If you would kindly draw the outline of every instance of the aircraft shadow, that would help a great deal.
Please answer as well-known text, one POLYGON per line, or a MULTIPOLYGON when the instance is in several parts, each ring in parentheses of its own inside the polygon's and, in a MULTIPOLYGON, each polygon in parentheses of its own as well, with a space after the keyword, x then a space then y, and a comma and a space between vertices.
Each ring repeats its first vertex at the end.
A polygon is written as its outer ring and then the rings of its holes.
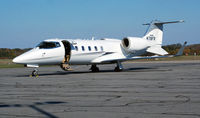
MULTIPOLYGON (((60 71, 49 73, 39 73, 39 76, 43 76, 58 75, 67 75, 71 74, 69 75, 74 74, 82 74, 91 73, 89 74, 94 73, 117 73, 113 70, 101 70, 98 72, 92 72, 88 70, 86 71, 60 71)), ((122 71, 119 72, 145 72, 153 69, 154 70, 157 68, 145 67, 139 67, 137 68, 129 68, 125 69, 122 71)), ((27 77, 30 75, 18 75, 20 76, 16 76, 19 77, 27 77)))
POLYGON ((48 101, 46 102, 36 102, 32 104, 0 104, 0 110, 2 108, 6 108, 11 107, 9 108, 16 107, 14 108, 18 107, 19 108, 24 107, 28 107, 44 115, 48 118, 59 118, 53 114, 46 111, 36 106, 43 105, 48 105, 63 104, 68 102, 56 101, 48 101))

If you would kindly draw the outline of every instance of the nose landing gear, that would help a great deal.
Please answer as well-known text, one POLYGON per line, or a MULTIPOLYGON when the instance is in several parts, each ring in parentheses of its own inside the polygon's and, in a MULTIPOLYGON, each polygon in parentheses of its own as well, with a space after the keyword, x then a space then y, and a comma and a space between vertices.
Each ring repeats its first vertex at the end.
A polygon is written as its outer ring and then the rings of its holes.
POLYGON ((34 77, 38 77, 38 69, 35 68, 32 72, 33 73, 29 76, 34 77))

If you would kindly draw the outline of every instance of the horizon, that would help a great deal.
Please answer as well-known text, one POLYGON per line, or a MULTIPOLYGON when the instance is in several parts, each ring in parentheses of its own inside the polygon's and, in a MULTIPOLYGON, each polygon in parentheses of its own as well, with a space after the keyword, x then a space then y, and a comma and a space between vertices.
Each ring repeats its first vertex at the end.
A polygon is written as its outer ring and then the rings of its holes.
POLYGON ((95 39, 108 38, 114 38, 121 39, 125 37, 142 37, 148 27, 142 25, 142 24, 151 22, 153 20, 167 21, 184 20, 185 22, 183 23, 164 25, 164 30, 163 45, 177 44, 178 43, 182 44, 187 40, 188 45, 195 44, 200 44, 200 40, 198 38, 200 33, 199 29, 200 23, 197 19, 200 19, 200 15, 198 12, 200 9, 199 5, 200 1, 198 0, 187 1, 173 0, 164 1, 154 0, 150 1, 146 0, 121 0, 117 1, 113 0, 103 0, 99 1, 95 0, 89 0, 85 1, 77 0, 67 0, 69 1, 62 0, 58 1, 54 0, 44 0, 40 1, 30 0, 0 0, 0 14, 1 18, 0 23, 0 33, 1 39, 0 48, 12 48, 10 49, 18 48, 22 49, 27 48, 32 48, 42 41, 50 38, 73 39, 91 39, 93 36, 95 39))

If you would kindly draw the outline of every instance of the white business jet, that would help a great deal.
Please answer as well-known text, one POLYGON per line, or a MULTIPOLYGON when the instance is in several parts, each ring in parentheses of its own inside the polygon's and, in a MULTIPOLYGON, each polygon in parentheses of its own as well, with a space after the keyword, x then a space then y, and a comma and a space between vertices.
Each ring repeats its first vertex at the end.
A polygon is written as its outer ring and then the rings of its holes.
POLYGON ((38 72, 37 68, 41 65, 59 65, 64 70, 70 70, 70 65, 91 65, 90 71, 95 72, 99 72, 98 64, 107 64, 116 63, 117 66, 115 67, 114 71, 122 71, 123 67, 121 63, 128 60, 145 59, 157 58, 178 56, 182 55, 186 42, 184 44, 176 55, 167 55, 168 53, 162 48, 163 30, 163 26, 164 24, 185 22, 183 20, 170 22, 161 22, 156 20, 149 23, 143 25, 149 25, 148 29, 144 36, 140 38, 138 37, 126 37, 121 40, 105 38, 100 40, 86 40, 74 39, 76 40, 68 39, 51 39, 45 40, 31 50, 13 59, 13 62, 19 64, 23 64, 27 67, 31 67, 35 68, 31 75, 37 76, 38 72), (157 55, 155 56, 141 56, 148 52, 157 55))

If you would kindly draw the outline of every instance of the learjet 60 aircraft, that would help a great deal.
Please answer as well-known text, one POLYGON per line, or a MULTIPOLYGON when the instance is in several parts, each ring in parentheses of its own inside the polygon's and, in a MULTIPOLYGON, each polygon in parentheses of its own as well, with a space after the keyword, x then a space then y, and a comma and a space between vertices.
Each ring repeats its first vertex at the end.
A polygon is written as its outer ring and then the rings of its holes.
POLYGON ((167 55, 168 53, 162 48, 163 30, 163 26, 164 24, 185 22, 184 21, 162 22, 155 20, 149 23, 143 25, 149 25, 147 31, 144 36, 140 38, 138 37, 126 37, 121 40, 117 39, 113 39, 105 38, 98 40, 86 40, 74 39, 76 40, 68 39, 51 39, 45 40, 29 51, 13 59, 13 62, 19 64, 23 64, 27 67, 31 67, 35 68, 31 75, 37 76, 38 72, 36 68, 40 65, 59 65, 64 70, 70 70, 70 65, 91 65, 90 71, 95 72, 99 72, 98 64, 107 64, 116 63, 116 67, 115 67, 114 71, 122 71, 123 67, 121 63, 128 60, 145 59, 157 58, 178 56, 182 55, 186 42, 184 44, 176 55, 167 55), (155 56, 141 56, 148 52, 157 55, 155 56))

